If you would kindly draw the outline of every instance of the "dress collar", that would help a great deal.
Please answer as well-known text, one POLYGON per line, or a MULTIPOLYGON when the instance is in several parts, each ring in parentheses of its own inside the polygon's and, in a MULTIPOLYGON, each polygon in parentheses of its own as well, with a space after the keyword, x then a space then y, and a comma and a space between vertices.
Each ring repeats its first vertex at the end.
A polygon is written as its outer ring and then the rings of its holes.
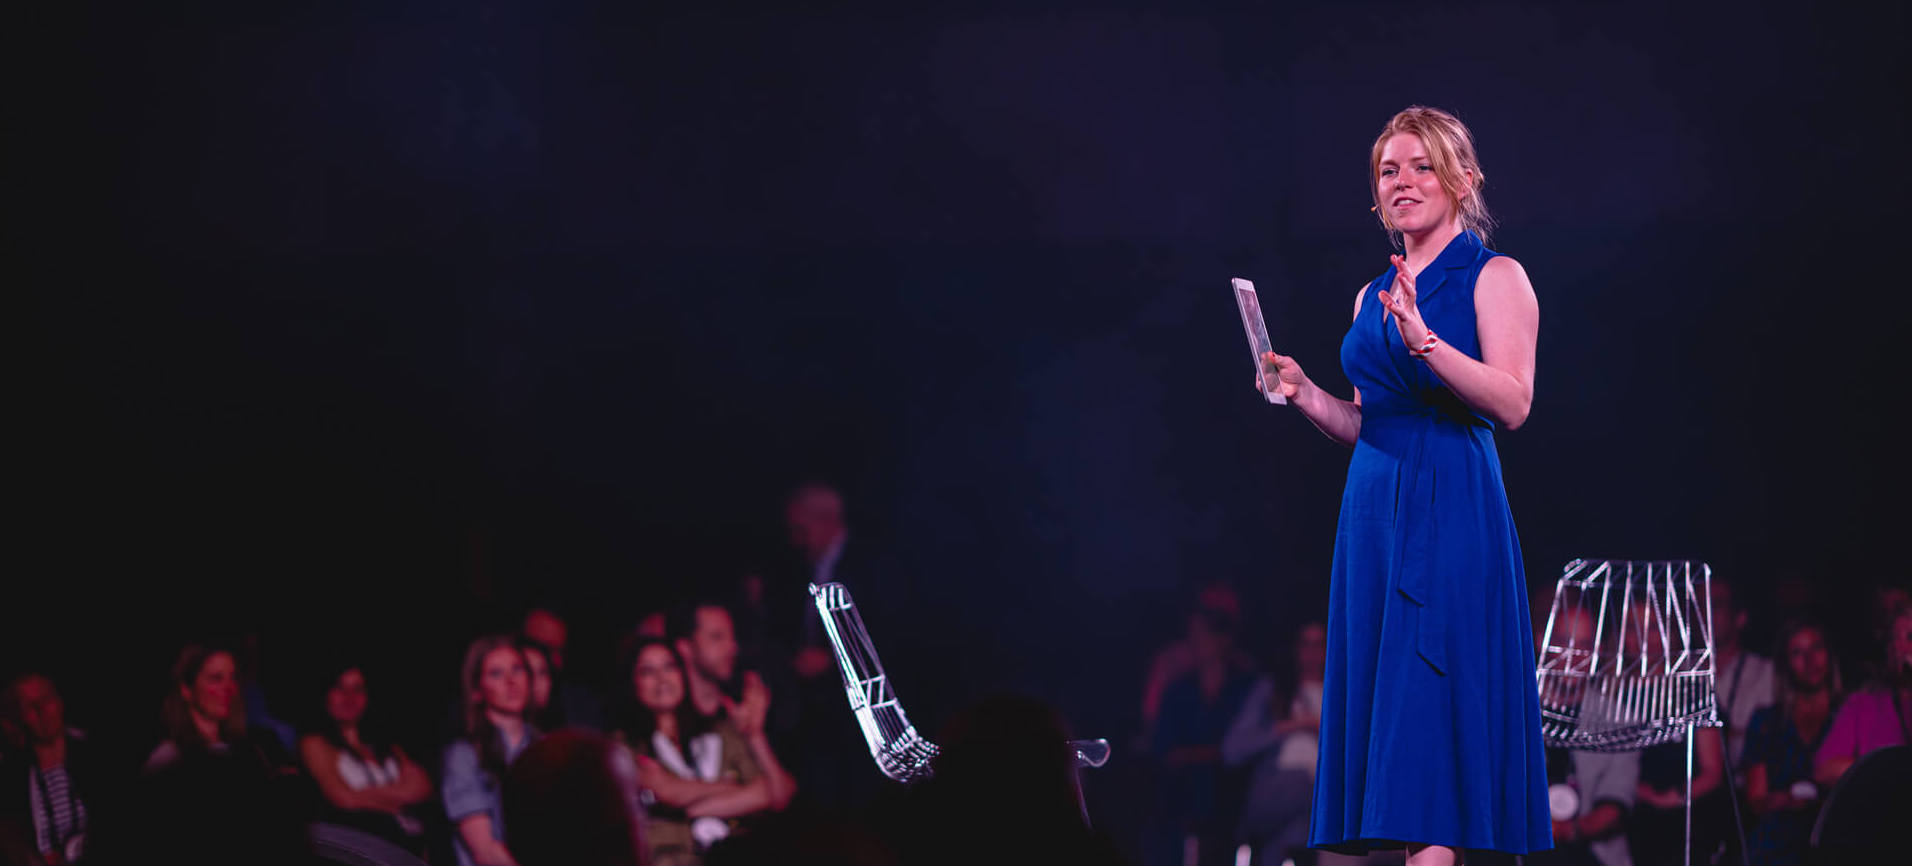
POLYGON ((1475 261, 1483 246, 1479 237, 1470 230, 1464 230, 1452 239, 1437 256, 1416 278, 1417 303, 1424 303, 1444 285, 1448 271, 1466 267, 1475 261))

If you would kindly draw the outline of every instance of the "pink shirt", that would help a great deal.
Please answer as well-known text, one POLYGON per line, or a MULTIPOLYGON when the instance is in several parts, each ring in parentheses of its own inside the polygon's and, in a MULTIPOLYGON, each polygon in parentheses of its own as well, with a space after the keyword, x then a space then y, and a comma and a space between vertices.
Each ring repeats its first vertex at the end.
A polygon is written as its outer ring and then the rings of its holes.
POLYGON ((1898 714, 1891 691, 1864 690, 1852 694, 1844 701, 1815 757, 1815 763, 1823 763, 1836 758, 1858 758, 1870 752, 1889 746, 1906 744, 1905 727, 1898 714))

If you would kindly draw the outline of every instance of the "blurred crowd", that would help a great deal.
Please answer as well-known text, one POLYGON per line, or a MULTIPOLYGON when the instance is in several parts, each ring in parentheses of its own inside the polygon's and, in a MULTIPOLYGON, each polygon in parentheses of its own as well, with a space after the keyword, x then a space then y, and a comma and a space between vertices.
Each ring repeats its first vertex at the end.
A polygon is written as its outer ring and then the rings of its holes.
MULTIPOLYGON (((878 774, 805 586, 828 581, 869 588, 887 567, 849 531, 838 491, 812 483, 787 498, 784 525, 801 574, 745 577, 727 591, 644 612, 612 642, 617 662, 607 685, 577 676, 570 622, 550 606, 521 609, 512 629, 471 639, 456 670, 458 699, 443 708, 437 741, 409 752, 394 732, 391 707, 419 684, 381 678, 379 661, 340 653, 313 667, 304 689, 265 694, 254 644, 193 643, 177 649, 149 741, 98 741, 68 719, 62 683, 47 660, 8 660, 0 703, 0 863, 198 862, 513 864, 759 864, 1143 863, 1149 866, 1348 864, 1369 860, 1306 848, 1329 633, 1320 611, 1292 608, 1284 627, 1257 623, 1228 583, 1202 585, 1181 611, 1180 634, 1149 656, 1140 686, 1139 732, 1110 772, 1142 780, 1143 819, 1114 836, 1092 823, 1062 715, 1045 701, 1005 693, 972 703, 927 734, 941 746, 934 779, 905 788, 878 774)), ((1805 862, 1808 834, 1829 793, 1868 753, 1912 742, 1912 601, 1902 587, 1880 585, 1862 611, 1817 618, 1791 602, 1770 622, 1756 622, 1731 582, 1716 576, 1710 586, 1721 728, 1700 728, 1693 741, 1693 863, 1739 862, 1776 866, 1805 862)), ((1556 849, 1526 863, 1616 866, 1682 863, 1687 749, 1683 740, 1635 752, 1548 751, 1556 849)), ((1536 648, 1549 622, 1551 586, 1533 589, 1536 648)), ((1552 616, 1556 636, 1592 627, 1569 616, 1552 616)))
POLYGON ((195 643, 177 649, 152 740, 142 744, 97 741, 68 720, 61 681, 34 660, 10 660, 0 704, 0 862, 28 864, 182 862, 448 864, 478 866, 603 863, 672 866, 807 862, 893 864, 1123 862, 1087 819, 1066 727, 1056 710, 1039 700, 1005 694, 979 699, 933 733, 941 746, 935 779, 905 788, 881 777, 844 693, 836 660, 805 587, 811 582, 866 586, 882 566, 850 536, 839 492, 813 483, 791 493, 784 514, 789 541, 804 567, 778 581, 750 574, 733 587, 642 614, 616 639, 616 677, 604 688, 574 678, 570 622, 558 611, 540 606, 524 611, 514 629, 470 640, 457 670, 458 700, 444 709, 437 750, 419 755, 405 749, 382 708, 419 684, 380 680, 378 660, 339 654, 314 667, 302 692, 265 695, 254 646, 195 643))

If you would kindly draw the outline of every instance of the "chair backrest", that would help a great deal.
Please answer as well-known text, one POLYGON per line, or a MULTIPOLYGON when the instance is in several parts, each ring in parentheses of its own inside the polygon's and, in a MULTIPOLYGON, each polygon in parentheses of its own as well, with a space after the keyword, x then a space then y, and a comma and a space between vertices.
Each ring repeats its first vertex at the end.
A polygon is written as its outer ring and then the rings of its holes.
POLYGON ((1906 855, 1906 843, 1902 826, 1907 816, 1912 814, 1912 746, 1893 746, 1867 753, 1848 770, 1833 787, 1816 820, 1810 838, 1815 863, 1837 866, 1894 862, 1894 853, 1901 863, 1906 855))
POLYGON ((1711 631, 1710 568, 1705 563, 1577 559, 1567 564, 1557 584, 1537 664, 1543 735, 1549 745, 1583 750, 1614 751, 1640 749, 1681 737, 1688 725, 1720 726, 1714 685, 1715 661, 1711 631))
MULTIPOLYGON (((939 746, 919 735, 899 702, 848 589, 840 583, 811 584, 809 588, 838 662, 848 700, 880 771, 892 780, 908 783, 932 777, 939 746)), ((1106 739, 1076 739, 1067 742, 1078 767, 1101 767, 1108 761, 1111 749, 1106 739)))
POLYGON ((880 771, 893 780, 906 783, 926 778, 932 773, 931 761, 938 752, 936 745, 918 735, 898 700, 847 587, 839 583, 811 584, 810 590, 837 658, 850 704, 880 771))

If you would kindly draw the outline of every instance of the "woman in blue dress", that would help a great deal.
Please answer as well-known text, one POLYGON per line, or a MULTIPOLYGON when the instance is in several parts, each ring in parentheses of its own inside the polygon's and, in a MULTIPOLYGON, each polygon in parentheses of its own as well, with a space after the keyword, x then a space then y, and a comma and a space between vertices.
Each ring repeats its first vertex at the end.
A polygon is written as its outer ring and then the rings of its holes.
POLYGON ((1480 194, 1483 178, 1470 132, 1451 114, 1417 105, 1392 117, 1371 149, 1371 192, 1383 225, 1401 250, 1386 271, 1358 291, 1340 360, 1356 391, 1348 401, 1317 388, 1294 359, 1271 352, 1263 357, 1262 379, 1327 436, 1353 449, 1339 521, 1332 573, 1328 650, 1310 845, 1346 853, 1405 846, 1411 866, 1459 864, 1469 849, 1522 854, 1552 846, 1524 570, 1492 434, 1497 427, 1518 428, 1532 405, 1538 320, 1536 295, 1520 264, 1485 247, 1490 220, 1480 194))

